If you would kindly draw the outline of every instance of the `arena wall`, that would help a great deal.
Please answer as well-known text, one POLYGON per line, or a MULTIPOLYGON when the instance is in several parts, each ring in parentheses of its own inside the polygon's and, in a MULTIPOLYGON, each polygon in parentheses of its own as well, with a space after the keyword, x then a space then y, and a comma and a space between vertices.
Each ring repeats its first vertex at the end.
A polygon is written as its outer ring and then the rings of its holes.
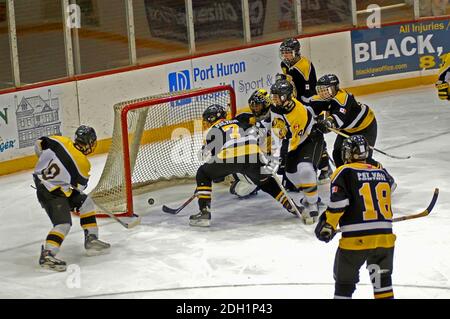
MULTIPOLYGON (((119 102, 178 89, 184 89, 215 86, 226 83, 232 85, 236 92, 238 109, 243 109, 250 94, 257 88, 269 89, 276 73, 280 72, 279 41, 262 45, 195 57, 164 64, 134 67, 123 70, 110 71, 87 76, 35 85, 30 88, 11 89, 0 93, 0 175, 11 173, 21 170, 32 168, 36 160, 32 146, 23 142, 25 133, 30 140, 37 131, 36 117, 27 123, 21 121, 26 113, 26 105, 36 107, 40 102, 43 106, 50 101, 58 116, 52 124, 54 129, 59 125, 60 133, 71 136, 78 125, 83 124, 91 125, 96 129, 99 140, 99 146, 96 153, 107 152, 113 128, 113 105, 119 102), (189 74, 189 80, 178 83, 169 81, 169 74, 186 75, 186 70, 189 74), (29 130, 24 130, 28 124, 29 130), (20 106, 21 101, 26 104, 20 106)), ((435 82, 437 69, 423 70, 371 77, 355 80, 353 71, 351 31, 333 33, 301 38, 302 54, 311 59, 316 68, 318 76, 327 73, 334 73, 338 75, 343 86, 358 95, 367 94, 419 85, 431 85, 435 82)))

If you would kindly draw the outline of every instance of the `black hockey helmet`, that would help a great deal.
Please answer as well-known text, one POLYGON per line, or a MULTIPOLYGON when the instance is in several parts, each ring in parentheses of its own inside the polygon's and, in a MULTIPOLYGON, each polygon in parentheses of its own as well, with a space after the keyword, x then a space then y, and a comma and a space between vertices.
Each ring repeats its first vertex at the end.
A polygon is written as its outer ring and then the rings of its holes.
POLYGON ((272 101, 275 106, 287 109, 288 108, 292 98, 293 94, 293 87, 291 83, 287 80, 283 79, 278 79, 271 87, 271 91, 272 101), (275 98, 276 95, 279 99, 278 101, 276 97, 275 98))
POLYGON ((210 125, 220 119, 225 119, 227 115, 227 111, 226 111, 225 107, 222 106, 218 104, 213 104, 209 106, 208 106, 203 113, 202 117, 205 124, 205 122, 210 125))
POLYGON ((280 59, 286 63, 286 64, 291 65, 295 64, 299 59, 300 57, 300 42, 295 38, 288 38, 282 41, 279 49, 280 59), (283 55, 286 53, 292 53, 292 57, 288 58, 287 58, 283 55))
POLYGON ((85 155, 91 154, 95 149, 97 144, 97 136, 95 131, 94 128, 84 125, 80 125, 82 126, 78 127, 75 133, 74 144, 75 147, 85 155))
POLYGON ((317 82, 316 87, 317 92, 320 97, 326 100, 332 99, 337 93, 339 90, 339 81, 338 77, 334 74, 326 74, 319 78, 317 82))
POLYGON ((357 161, 363 161, 367 159, 369 155, 370 147, 368 142, 366 138, 362 135, 353 135, 343 141, 341 153, 342 160, 346 163, 349 163, 357 161))
POLYGON ((250 97, 248 101, 248 102, 250 109, 257 120, 260 120, 266 117, 269 113, 271 102, 268 92, 264 89, 259 89, 255 91, 254 91, 252 95, 250 97))

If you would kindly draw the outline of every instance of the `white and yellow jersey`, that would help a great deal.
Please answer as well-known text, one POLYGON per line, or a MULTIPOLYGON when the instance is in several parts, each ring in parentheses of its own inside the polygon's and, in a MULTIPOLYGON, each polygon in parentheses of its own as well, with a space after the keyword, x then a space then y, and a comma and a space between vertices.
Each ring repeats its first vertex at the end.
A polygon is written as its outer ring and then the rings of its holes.
POLYGON ((63 193, 68 197, 72 194, 72 187, 82 191, 86 188, 88 182, 90 169, 90 162, 84 154, 74 147, 73 143, 69 138, 60 136, 51 136, 49 137, 43 137, 37 140, 35 146, 36 153, 39 158, 35 168, 34 174, 39 178, 44 186, 50 191, 60 188, 63 193))
POLYGON ((295 105, 289 112, 273 107, 271 109, 271 126, 272 146, 271 148, 272 154, 275 158, 279 158, 281 154, 281 150, 282 146, 286 145, 286 151, 289 152, 296 150, 308 137, 315 122, 313 113, 311 109, 306 107, 296 99, 293 99, 295 105))

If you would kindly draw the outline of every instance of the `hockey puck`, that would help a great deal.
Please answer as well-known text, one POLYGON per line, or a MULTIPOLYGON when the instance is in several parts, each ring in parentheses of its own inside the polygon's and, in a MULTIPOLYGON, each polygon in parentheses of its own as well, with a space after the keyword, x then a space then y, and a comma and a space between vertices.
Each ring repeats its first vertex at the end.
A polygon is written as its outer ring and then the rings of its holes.
POLYGON ((148 204, 151 205, 155 204, 154 203, 154 199, 153 198, 149 198, 148 200, 148 204))

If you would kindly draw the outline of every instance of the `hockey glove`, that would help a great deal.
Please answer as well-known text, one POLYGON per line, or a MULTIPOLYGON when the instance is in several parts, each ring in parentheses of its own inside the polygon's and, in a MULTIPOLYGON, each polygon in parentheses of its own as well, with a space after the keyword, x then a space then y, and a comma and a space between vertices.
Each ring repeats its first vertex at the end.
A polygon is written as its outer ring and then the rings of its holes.
POLYGON ((326 222, 326 213, 324 212, 320 217, 317 225, 315 229, 315 234, 318 239, 327 243, 332 240, 336 233, 336 232, 331 225, 326 222))
POLYGON ((335 128, 335 123, 333 118, 332 117, 328 117, 325 119, 318 119, 315 125, 315 128, 322 133, 325 134, 330 132, 329 128, 335 128))
POLYGON ((270 159, 266 165, 261 167, 261 174, 266 175, 271 175, 276 174, 278 170, 280 165, 279 160, 275 159, 270 159))
POLYGON ((439 81, 435 84, 438 91, 438 95, 441 100, 450 100, 450 84, 446 82, 439 81))
POLYGON ((68 198, 72 211, 77 212, 78 212, 85 201, 87 198, 89 196, 83 193, 82 193, 75 189, 73 189, 71 196, 68 198))
POLYGON ((253 126, 246 132, 248 136, 249 135, 254 136, 257 140, 266 138, 267 134, 264 128, 258 127, 256 125, 254 126, 253 126))
POLYGON ((212 153, 210 149, 205 146, 207 145, 203 145, 199 153, 199 160, 206 163, 210 161, 212 158, 212 153))

